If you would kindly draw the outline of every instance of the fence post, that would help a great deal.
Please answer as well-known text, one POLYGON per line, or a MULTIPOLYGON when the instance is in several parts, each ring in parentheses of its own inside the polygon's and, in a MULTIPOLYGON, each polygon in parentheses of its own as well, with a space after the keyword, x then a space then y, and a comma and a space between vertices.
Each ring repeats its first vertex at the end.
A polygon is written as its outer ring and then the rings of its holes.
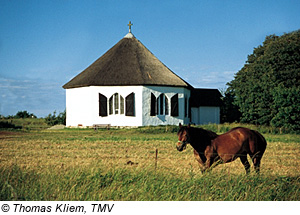
POLYGON ((155 160, 155 169, 156 171, 157 165, 158 153, 158 149, 156 149, 155 160))

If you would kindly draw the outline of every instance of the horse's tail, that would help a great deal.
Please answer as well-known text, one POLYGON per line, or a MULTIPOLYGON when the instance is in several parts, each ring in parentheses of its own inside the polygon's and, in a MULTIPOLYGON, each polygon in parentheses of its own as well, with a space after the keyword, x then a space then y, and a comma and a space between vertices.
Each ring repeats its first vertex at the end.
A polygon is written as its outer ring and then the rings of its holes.
POLYGON ((267 146, 267 142, 263 135, 258 132, 259 131, 251 130, 256 136, 257 138, 257 150, 256 150, 258 155, 261 156, 262 156, 265 151, 267 146))

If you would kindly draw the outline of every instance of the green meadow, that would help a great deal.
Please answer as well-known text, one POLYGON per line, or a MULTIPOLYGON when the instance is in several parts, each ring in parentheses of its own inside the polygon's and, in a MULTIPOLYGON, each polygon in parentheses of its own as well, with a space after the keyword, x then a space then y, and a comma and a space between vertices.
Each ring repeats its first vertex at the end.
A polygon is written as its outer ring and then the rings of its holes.
MULTIPOLYGON (((67 129, 55 130, 45 129, 44 124, 39 130, 30 123, 19 129, 10 129, 0 130, 0 200, 100 200, 128 200, 141 201, 148 200, 171 201, 175 200, 190 201, 198 200, 261 201, 286 200, 291 201, 300 200, 300 176, 299 172, 300 158, 300 135, 294 134, 276 134, 269 129, 243 125, 261 131, 268 143, 267 149, 262 160, 260 175, 255 174, 252 166, 250 175, 246 175, 242 164, 237 160, 231 163, 219 165, 208 173, 202 174, 194 158, 191 146, 181 153, 175 149, 177 126, 144 127, 127 129, 123 128, 100 129, 96 131, 92 129, 67 129)), ((228 125, 208 125, 202 127, 222 133, 238 125, 232 124, 228 125)))

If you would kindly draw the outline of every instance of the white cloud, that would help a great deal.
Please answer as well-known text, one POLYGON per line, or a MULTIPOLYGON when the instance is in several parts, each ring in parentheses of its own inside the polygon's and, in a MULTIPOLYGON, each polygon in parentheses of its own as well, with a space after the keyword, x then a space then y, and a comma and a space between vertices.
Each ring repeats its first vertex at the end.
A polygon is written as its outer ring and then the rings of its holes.
POLYGON ((222 69, 207 65, 201 65, 203 66, 195 67, 184 67, 186 68, 174 67, 176 68, 175 73, 176 73, 183 79, 189 83, 194 87, 199 88, 214 88, 218 89, 225 88, 227 83, 234 79, 234 75, 237 71, 222 70, 222 69))
POLYGON ((15 115, 18 111, 25 110, 38 116, 39 117, 43 117, 54 111, 60 112, 64 111, 65 107, 65 93, 61 86, 63 84, 59 83, 48 82, 41 80, 30 80, 8 79, 0 78, 0 114, 7 116, 8 115, 15 115))

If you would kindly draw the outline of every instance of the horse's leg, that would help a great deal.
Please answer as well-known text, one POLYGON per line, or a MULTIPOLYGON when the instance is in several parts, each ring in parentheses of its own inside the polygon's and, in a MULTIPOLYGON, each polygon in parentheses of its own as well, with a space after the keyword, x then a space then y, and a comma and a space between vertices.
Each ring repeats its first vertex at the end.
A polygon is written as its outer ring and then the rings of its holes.
POLYGON ((206 160, 205 156, 204 158, 201 158, 200 154, 195 150, 194 151, 194 155, 197 162, 199 166, 200 171, 203 173, 204 173, 205 169, 205 165, 204 163, 206 160), (203 159, 205 159, 204 161, 203 163, 203 159))
POLYGON ((218 157, 217 153, 214 153, 210 154, 208 157, 207 155, 207 159, 205 163, 205 168, 203 172, 208 171, 210 171, 218 165, 222 163, 223 163, 219 156, 218 157))
POLYGON ((205 164, 204 162, 204 167, 205 168, 201 169, 202 174, 203 173, 207 172, 211 170, 211 168, 210 168, 213 162, 213 159, 209 156, 207 157, 205 158, 207 158, 205 164))
POLYGON ((198 161, 199 170, 200 168, 201 173, 204 173, 206 169, 203 163, 199 163, 198 161))
POLYGON ((242 163, 243 164, 246 171, 246 174, 249 174, 250 172, 250 165, 247 158, 247 154, 245 155, 240 156, 240 159, 242 163))
POLYGON ((260 172, 260 166, 261 156, 260 156, 256 154, 256 156, 255 154, 252 158, 252 161, 254 165, 254 168, 257 174, 258 173, 260 172))

